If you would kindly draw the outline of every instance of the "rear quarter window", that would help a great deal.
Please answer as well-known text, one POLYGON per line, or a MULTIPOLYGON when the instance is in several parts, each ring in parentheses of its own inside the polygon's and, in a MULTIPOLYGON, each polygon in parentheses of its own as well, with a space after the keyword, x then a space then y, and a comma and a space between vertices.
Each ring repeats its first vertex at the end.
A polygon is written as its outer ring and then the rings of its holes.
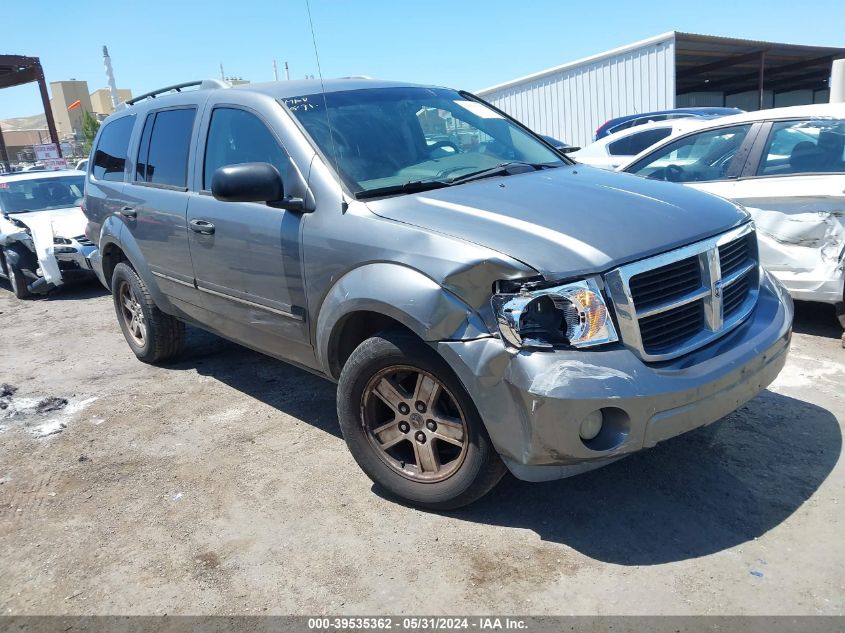
POLYGON ((110 122, 105 125, 100 135, 94 154, 94 162, 91 172, 94 179, 109 181, 123 181, 130 137, 135 120, 135 116, 125 116, 110 122))

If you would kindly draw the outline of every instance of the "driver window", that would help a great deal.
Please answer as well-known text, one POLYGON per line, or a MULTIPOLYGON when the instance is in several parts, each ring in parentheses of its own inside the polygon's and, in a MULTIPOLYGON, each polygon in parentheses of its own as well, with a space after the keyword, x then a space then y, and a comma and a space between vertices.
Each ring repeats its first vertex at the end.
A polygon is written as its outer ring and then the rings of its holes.
POLYGON ((221 107, 213 111, 207 138, 204 168, 203 189, 210 190, 212 177, 215 170, 227 165, 256 162, 265 162, 274 165, 280 173, 287 188, 289 158, 265 124, 256 116, 242 109, 221 107))
POLYGON ((729 166, 751 127, 751 124, 708 130, 686 136, 657 150, 634 165, 628 171, 632 173, 654 179, 682 182, 696 182, 718 180, 726 177, 729 166))

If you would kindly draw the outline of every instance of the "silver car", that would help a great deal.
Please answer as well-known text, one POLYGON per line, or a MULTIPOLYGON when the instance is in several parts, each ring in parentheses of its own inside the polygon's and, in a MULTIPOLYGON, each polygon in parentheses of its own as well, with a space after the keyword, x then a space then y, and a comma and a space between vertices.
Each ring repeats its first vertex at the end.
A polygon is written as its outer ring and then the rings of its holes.
POLYGON ((181 352, 186 322, 336 380, 338 420, 352 456, 375 482, 399 499, 426 508, 451 508, 470 503, 490 490, 507 471, 524 480, 547 480, 579 473, 721 418, 765 388, 783 367, 791 337, 792 305, 783 288, 759 267, 755 231, 747 213, 732 202, 679 186, 578 166, 522 125, 468 93, 449 89, 361 79, 294 81, 234 87, 213 81, 184 84, 139 97, 105 121, 95 141, 86 187, 87 233, 99 243, 94 268, 113 296, 117 319, 131 349, 142 362, 161 362, 181 352))

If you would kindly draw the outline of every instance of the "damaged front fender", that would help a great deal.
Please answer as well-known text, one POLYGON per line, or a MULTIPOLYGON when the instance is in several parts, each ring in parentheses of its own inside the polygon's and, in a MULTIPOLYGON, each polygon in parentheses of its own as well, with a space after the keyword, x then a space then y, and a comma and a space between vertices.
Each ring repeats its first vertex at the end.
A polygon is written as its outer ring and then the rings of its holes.
POLYGON ((465 340, 491 336, 489 329, 477 312, 451 292, 445 289, 437 282, 410 267, 393 263, 373 263, 356 268, 347 273, 334 284, 326 296, 320 308, 316 329, 316 345, 319 363, 331 375, 331 347, 340 322, 350 314, 363 311, 383 314, 397 321, 426 341, 453 340, 465 340))

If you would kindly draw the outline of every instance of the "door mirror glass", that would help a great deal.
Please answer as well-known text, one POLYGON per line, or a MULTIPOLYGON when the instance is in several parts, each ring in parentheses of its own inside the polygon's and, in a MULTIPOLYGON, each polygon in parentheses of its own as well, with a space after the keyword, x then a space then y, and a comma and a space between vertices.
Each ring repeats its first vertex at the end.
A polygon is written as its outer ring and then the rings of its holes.
POLYGON ((227 165, 216 169, 213 174, 211 186, 212 195, 218 200, 229 202, 272 202, 282 200, 284 193, 282 179, 277 168, 269 163, 258 162, 227 165))

